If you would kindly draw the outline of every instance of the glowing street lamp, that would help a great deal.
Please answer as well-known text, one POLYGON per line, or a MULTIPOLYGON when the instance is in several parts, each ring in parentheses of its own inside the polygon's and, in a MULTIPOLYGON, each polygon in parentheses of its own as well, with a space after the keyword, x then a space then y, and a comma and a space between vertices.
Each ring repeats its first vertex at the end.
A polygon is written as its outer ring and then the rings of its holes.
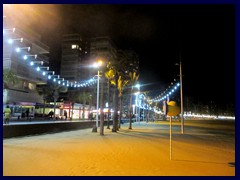
POLYGON ((16 29, 17 28, 10 28, 6 29, 3 29, 3 35, 7 33, 8 32, 14 33, 16 29))
POLYGON ((42 69, 47 69, 45 70, 47 71, 43 70, 45 71, 42 71, 42 75, 45 76, 46 75, 48 70, 49 70, 49 69, 48 65, 47 67, 40 67, 38 66, 36 70, 39 71, 42 69))
POLYGON ((55 75, 55 71, 50 71, 46 72, 48 73, 48 79, 51 79, 51 74, 54 75, 55 75))
POLYGON ((19 38, 13 39, 10 38, 10 40, 9 38, 7 42, 10 44, 13 44, 14 41, 20 41, 22 43, 23 42, 23 38, 19 38))
POLYGON ((19 52, 23 49, 27 49, 27 51, 30 51, 31 47, 30 46, 28 47, 20 47, 22 48, 18 47, 14 50, 17 52, 19 52))
POLYGON ((58 79, 58 84, 61 84, 61 81, 64 82, 64 78, 58 78, 57 81, 58 79))
MULTIPOLYGON (((55 74, 51 75, 48 75, 48 79, 51 79, 53 77, 58 77, 59 78, 61 76, 57 75, 53 75, 55 74)), ((55 81, 56 81, 56 80, 55 79, 55 81)))
MULTIPOLYGON (((43 61, 31 61, 30 64, 32 66, 35 64, 39 64, 43 65, 43 61)), ((41 70, 40 69, 40 67, 37 67, 37 71, 41 70)))
POLYGON ((98 127, 98 123, 99 109, 99 82, 100 74, 99 67, 102 66, 103 62, 100 60, 98 60, 95 64, 94 62, 94 67, 97 68, 98 68, 97 83, 97 110, 96 114, 97 112, 96 117, 96 129, 98 127))
POLYGON ((62 85, 65 86, 65 84, 68 88, 69 86, 69 81, 67 80, 62 80, 62 85))
POLYGON ((37 59, 37 54, 33 55, 24 55, 23 58, 25 60, 29 58, 27 57, 35 57, 33 58, 37 59))

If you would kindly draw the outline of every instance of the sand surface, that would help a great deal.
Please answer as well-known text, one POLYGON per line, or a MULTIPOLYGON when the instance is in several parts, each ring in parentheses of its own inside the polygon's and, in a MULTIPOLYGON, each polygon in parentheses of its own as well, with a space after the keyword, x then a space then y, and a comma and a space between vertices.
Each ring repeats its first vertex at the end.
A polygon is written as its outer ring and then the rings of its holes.
POLYGON ((172 130, 172 160, 170 160, 169 122, 161 122, 159 123, 133 123, 133 129, 129 131, 127 123, 123 125, 118 133, 114 133, 110 130, 105 128, 103 137, 99 135, 99 128, 97 133, 92 133, 90 129, 78 130, 52 134, 47 134, 6 139, 3 140, 3 175, 6 176, 235 176, 235 167, 228 164, 235 163, 235 129, 234 124, 214 124, 191 122, 185 122, 185 134, 180 134, 180 122, 174 122, 172 130))

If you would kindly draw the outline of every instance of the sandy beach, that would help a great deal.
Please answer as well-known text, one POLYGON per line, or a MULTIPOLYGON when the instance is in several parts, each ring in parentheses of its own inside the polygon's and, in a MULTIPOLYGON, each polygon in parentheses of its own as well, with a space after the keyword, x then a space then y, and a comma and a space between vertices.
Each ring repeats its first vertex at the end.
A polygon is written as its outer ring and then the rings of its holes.
POLYGON ((5 139, 3 141, 3 175, 6 176, 235 176, 235 128, 234 123, 223 123, 223 121, 208 123, 208 121, 195 122, 191 121, 185 121, 185 133, 181 135, 179 122, 173 122, 172 135, 172 161, 170 157, 169 122, 147 123, 133 123, 133 129, 129 131, 127 123, 122 125, 119 132, 114 134, 111 130, 104 128, 105 135, 100 137, 99 133, 92 133, 90 129, 78 130, 51 134, 47 134, 5 139))

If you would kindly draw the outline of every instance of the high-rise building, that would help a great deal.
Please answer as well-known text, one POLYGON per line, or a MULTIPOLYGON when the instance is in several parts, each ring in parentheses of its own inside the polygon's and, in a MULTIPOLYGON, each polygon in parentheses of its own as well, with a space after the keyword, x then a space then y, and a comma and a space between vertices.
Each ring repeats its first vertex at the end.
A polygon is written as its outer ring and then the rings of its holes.
MULTIPOLYGON (((96 37, 91 39, 90 48, 90 56, 95 62, 100 59, 103 63, 104 66, 107 66, 108 62, 111 61, 115 61, 117 58, 117 49, 114 42, 109 37, 105 36, 103 37, 96 37)), ((109 88, 104 88, 104 94, 109 93, 109 97, 110 99, 109 103, 107 99, 105 99, 105 103, 104 107, 106 108, 110 108, 114 106, 110 103, 111 101, 112 103, 113 93, 109 91, 111 91, 110 86, 110 82, 107 81, 106 78, 102 78, 100 83, 104 83, 104 87, 108 87, 109 88)), ((103 76, 105 75, 101 73, 102 77, 103 76)), ((96 75, 96 69, 93 73, 95 72, 96 75)), ((96 93, 93 93, 96 95, 97 91, 96 93)), ((95 97, 94 99, 97 97, 95 96, 93 97, 95 97)), ((101 72, 101 67, 100 70, 101 72)))
POLYGON ((90 75, 90 70, 88 66, 89 64, 89 44, 87 41, 83 40, 81 36, 78 34, 64 34, 62 38, 62 43, 61 64, 61 76, 67 80, 72 81, 78 81, 76 82, 87 80, 91 78, 90 75))
POLYGON ((91 58, 97 60, 98 58, 102 59, 105 63, 105 64, 109 61, 113 60, 117 58, 117 49, 114 43, 109 37, 105 36, 106 37, 96 37, 91 39, 90 52, 90 54, 91 58))

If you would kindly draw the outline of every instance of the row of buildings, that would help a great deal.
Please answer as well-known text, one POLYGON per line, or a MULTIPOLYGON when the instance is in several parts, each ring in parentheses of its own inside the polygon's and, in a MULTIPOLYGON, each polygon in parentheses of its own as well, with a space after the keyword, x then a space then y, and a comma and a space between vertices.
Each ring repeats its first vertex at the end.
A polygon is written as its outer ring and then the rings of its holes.
MULTIPOLYGON (((3 93, 3 105, 10 105, 13 117, 20 118, 24 117, 27 109, 29 110, 31 116, 42 113, 42 111, 44 100, 43 96, 38 93, 37 88, 39 85, 43 85, 49 83, 48 75, 54 77, 62 83, 69 85, 75 84, 79 85, 75 88, 71 86, 68 89, 68 93, 62 96, 62 101, 57 103, 57 108, 56 115, 62 116, 64 111, 67 111, 68 117, 77 118, 88 118, 91 111, 95 109, 96 104, 94 103, 83 108, 86 108, 84 117, 82 117, 83 105, 75 103, 73 107, 70 98, 68 98, 69 93, 77 93, 83 89, 92 93, 93 97, 93 102, 96 102, 96 84, 88 87, 80 85, 85 84, 85 81, 93 78, 96 74, 96 69, 90 68, 90 65, 94 63, 99 58, 103 59, 106 62, 123 57, 128 58, 134 54, 136 58, 138 56, 132 51, 124 51, 117 48, 112 40, 108 37, 96 37, 89 40, 84 40, 80 34, 66 34, 62 36, 61 49, 61 59, 60 74, 58 75, 54 74, 54 67, 49 67, 49 58, 50 48, 41 42, 41 36, 35 32, 28 28, 22 27, 15 27, 5 18, 3 25, 4 29, 3 42, 3 71, 10 70, 18 77, 18 82, 13 84, 10 82, 4 82, 3 93)), ((46 114, 54 107, 50 101, 44 114, 46 114)))

